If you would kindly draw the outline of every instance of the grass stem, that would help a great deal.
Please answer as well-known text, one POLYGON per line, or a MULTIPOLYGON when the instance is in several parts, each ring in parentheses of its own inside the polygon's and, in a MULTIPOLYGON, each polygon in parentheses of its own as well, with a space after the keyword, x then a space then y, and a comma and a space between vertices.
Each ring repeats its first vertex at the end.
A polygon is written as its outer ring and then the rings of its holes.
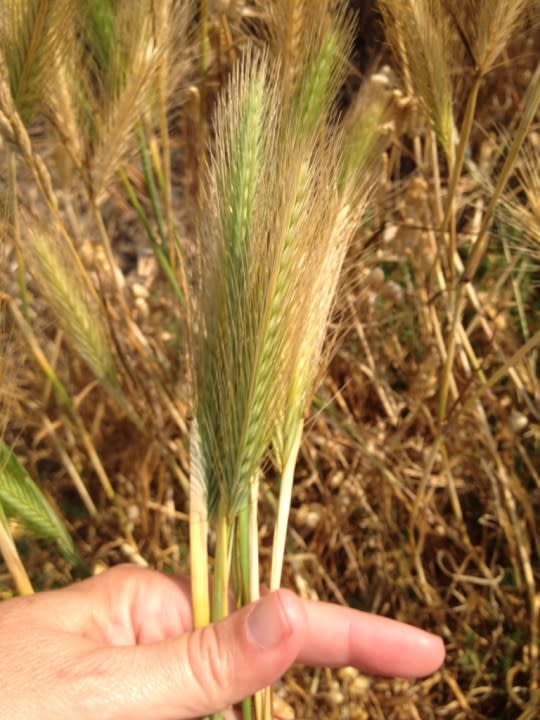
POLYGON ((23 313, 26 319, 28 316, 28 294, 25 275, 26 264, 21 247, 20 221, 17 197, 16 158, 16 154, 14 150, 8 146, 8 192, 10 219, 12 224, 17 262, 17 273, 23 313))
POLYGON ((0 503, 0 552, 6 564, 17 590, 20 595, 30 595, 34 593, 33 587, 11 536, 7 528, 7 519, 0 503))
POLYGON ((189 520, 192 602, 195 628, 202 628, 210 623, 209 577, 208 572, 208 552, 207 548, 208 526, 206 494, 201 460, 200 437, 195 422, 191 429, 190 438, 191 462, 191 475, 189 487, 190 497, 189 520))
POLYGON ((298 426, 281 474, 278 509, 272 549, 271 575, 270 586, 271 590, 277 590, 280 585, 284 558, 287 529, 291 501, 295 467, 300 446, 303 428, 303 419, 298 426))
POLYGON ((226 509, 222 501, 219 508, 216 525, 216 551, 214 577, 212 592, 212 607, 211 616, 212 622, 218 622, 228 616, 228 601, 230 569, 229 556, 229 540, 231 536, 229 522, 226 509))

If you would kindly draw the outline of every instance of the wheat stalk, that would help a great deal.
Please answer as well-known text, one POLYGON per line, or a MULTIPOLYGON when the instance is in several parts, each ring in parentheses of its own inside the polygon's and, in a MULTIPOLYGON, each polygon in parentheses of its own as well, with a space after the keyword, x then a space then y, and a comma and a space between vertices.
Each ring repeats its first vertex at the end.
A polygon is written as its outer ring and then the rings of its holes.
POLYGON ((442 6, 442 0, 381 0, 380 6, 388 39, 403 68, 416 96, 420 98, 422 105, 444 151, 447 158, 452 162, 456 133, 453 111, 454 92, 451 72, 450 53, 456 48, 452 40, 449 19, 442 6))
MULTIPOLYGON (((194 352, 195 410, 200 436, 210 517, 216 518, 217 547, 212 618, 220 618, 226 610, 226 585, 229 574, 229 547, 235 534, 234 526, 239 513, 245 520, 250 492, 271 440, 277 415, 285 400, 284 391, 296 351, 299 323, 306 310, 308 280, 312 281, 315 267, 314 218, 309 215, 324 183, 317 178, 314 164, 306 163, 305 136, 280 125, 278 92, 266 58, 249 53, 235 67, 227 92, 218 105, 215 124, 216 143, 207 178, 205 214, 201 229, 206 259, 199 282, 202 295, 197 311, 198 339, 194 352), (287 139, 288 153, 279 153, 279 138, 287 139)), ((240 535, 240 556, 249 556, 249 521, 240 535)), ((248 589, 250 582, 244 577, 243 586, 248 589)))
POLYGON ((118 387, 118 381, 116 368, 106 323, 101 309, 96 303, 94 294, 91 290, 91 281, 82 269, 71 264, 71 253, 67 253, 60 237, 47 230, 28 225, 23 241, 31 271, 59 324, 63 328, 67 338, 77 352, 85 361, 97 378, 111 387, 118 387))
MULTIPOLYGON (((205 501, 216 532, 216 555, 211 619, 218 620, 227 612, 226 591, 232 569, 238 597, 243 603, 258 598, 257 488, 261 465, 270 445, 277 468, 281 471, 280 503, 273 552, 271 587, 279 586, 293 474, 302 433, 302 419, 319 371, 324 339, 345 254, 371 184, 374 159, 381 150, 379 121, 386 116, 385 104, 369 104, 364 118, 371 117, 370 127, 348 133, 347 151, 343 153, 344 135, 333 128, 335 105, 350 41, 350 22, 341 9, 307 48, 293 88, 279 92, 275 82, 279 70, 263 56, 247 53, 234 69, 226 92, 219 101, 214 125, 215 143, 205 182, 204 211, 200 232, 204 262, 197 282, 198 303, 195 309, 197 336, 193 355, 194 407, 196 442, 191 488, 192 564, 205 561, 206 542, 200 531, 206 521, 201 508, 205 501)), ((209 578, 197 570, 193 596, 204 598, 209 578)), ((256 699, 257 717, 268 716, 269 693, 256 699)), ((244 714, 250 718, 250 704, 245 705, 244 714)))
POLYGON ((446 8, 457 25, 459 32, 474 65, 475 71, 482 77, 489 73, 494 67, 498 59, 522 25, 527 12, 535 7, 535 0, 514 0, 510 3, 505 0, 460 0, 455 3, 446 2, 446 8))
POLYGON ((2 21, 0 39, 0 50, 7 68, 11 93, 17 110, 25 125, 32 122, 39 113, 50 112, 50 88, 54 86, 60 65, 70 53, 70 34, 65 31, 73 16, 74 4, 68 0, 6 0, 2 9, 2 21))

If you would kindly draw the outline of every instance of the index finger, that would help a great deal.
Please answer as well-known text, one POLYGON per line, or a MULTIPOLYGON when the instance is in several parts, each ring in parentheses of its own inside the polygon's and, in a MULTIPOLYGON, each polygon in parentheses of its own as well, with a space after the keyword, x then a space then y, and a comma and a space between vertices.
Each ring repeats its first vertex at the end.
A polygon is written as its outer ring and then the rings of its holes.
POLYGON ((340 667, 352 665, 366 673, 410 678, 427 676, 440 668, 445 656, 445 649, 441 638, 407 624, 383 617, 323 602, 304 600, 308 621, 308 630, 305 644, 297 658, 298 662, 314 666, 340 667))

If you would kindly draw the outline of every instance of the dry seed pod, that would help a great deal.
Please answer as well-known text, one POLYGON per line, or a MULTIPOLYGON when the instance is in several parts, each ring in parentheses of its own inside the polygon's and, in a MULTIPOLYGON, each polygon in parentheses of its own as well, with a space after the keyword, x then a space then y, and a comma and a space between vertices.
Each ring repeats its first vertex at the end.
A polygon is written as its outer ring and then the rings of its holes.
POLYGON ((347 682, 351 682, 359 677, 359 673, 358 669, 352 666, 348 666, 341 668, 337 671, 337 675, 340 680, 347 682))
POLYGON ((273 700, 273 715, 275 718, 279 718, 279 720, 294 720, 295 714, 294 709, 284 700, 278 696, 274 695, 273 700))
POLYGON ((426 181, 420 177, 416 177, 411 181, 406 194, 407 201, 410 203, 421 204, 425 203, 429 187, 426 181))
POLYGON ((364 694, 370 688, 371 682, 369 678, 363 675, 359 675, 349 684, 349 693, 356 696, 364 694))
POLYGON ((514 433, 518 434, 522 432, 527 428, 528 424, 528 420, 527 416, 522 413, 518 412, 513 412, 510 418, 509 422, 510 428, 514 433))
POLYGON ((313 529, 320 523, 321 515, 320 506, 314 505, 308 505, 304 504, 296 511, 296 517, 298 524, 309 528, 313 529))
POLYGON ((370 288, 375 291, 380 290, 384 282, 385 278, 384 271, 379 267, 374 267, 370 273, 367 280, 367 283, 370 288))
POLYGON ((399 305, 404 303, 404 290, 399 284, 394 281, 387 281, 384 285, 381 291, 381 295, 388 301, 393 304, 399 305))
POLYGON ((329 484, 332 489, 336 489, 340 487, 343 481, 344 475, 343 471, 337 471, 337 472, 333 474, 329 480, 329 484))
POLYGON ((333 703, 337 705, 342 705, 345 701, 345 697, 341 689, 340 684, 336 681, 332 681, 330 688, 329 696, 333 703))
POLYGON ((397 234, 399 229, 398 225, 394 224, 387 224, 384 229, 382 237, 384 243, 388 243, 389 244, 393 242, 397 234))

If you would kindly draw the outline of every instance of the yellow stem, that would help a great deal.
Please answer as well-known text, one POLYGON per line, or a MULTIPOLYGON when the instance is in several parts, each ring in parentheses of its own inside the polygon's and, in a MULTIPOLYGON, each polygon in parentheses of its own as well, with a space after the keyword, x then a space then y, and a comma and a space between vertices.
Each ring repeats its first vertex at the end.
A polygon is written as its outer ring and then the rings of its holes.
POLYGON ((0 551, 16 586, 17 590, 20 595, 29 595, 34 593, 32 585, 12 539, 3 521, 5 518, 2 510, 1 512, 0 523, 0 551))
POLYGON ((280 486, 278 512, 274 534, 272 550, 272 555, 270 589, 275 590, 279 588, 281 580, 286 541, 288 520, 291 501, 295 467, 300 446, 303 429, 303 419, 298 426, 282 471, 280 486))
POLYGON ((194 625, 196 629, 204 627, 210 623, 210 614, 207 543, 208 528, 206 506, 206 501, 199 489, 192 483, 190 489, 190 509, 189 518, 190 552, 192 598, 194 625))

